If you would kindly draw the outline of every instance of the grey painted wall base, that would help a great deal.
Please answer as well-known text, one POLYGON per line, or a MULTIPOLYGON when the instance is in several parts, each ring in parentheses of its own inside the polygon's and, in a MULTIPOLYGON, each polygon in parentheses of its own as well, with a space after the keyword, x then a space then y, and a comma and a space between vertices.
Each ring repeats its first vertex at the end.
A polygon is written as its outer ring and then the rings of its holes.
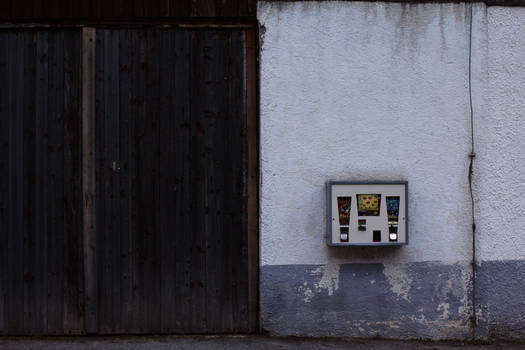
POLYGON ((471 330, 469 320, 471 309, 468 297, 470 289, 470 265, 418 262, 399 265, 368 264, 263 266, 261 274, 261 295, 262 299, 261 314, 264 329, 272 333, 284 335, 337 336, 364 337, 421 338, 442 339, 446 338, 463 339, 469 337, 471 330))
MULTIPOLYGON (((264 329, 273 334, 283 335, 369 337, 454 339, 470 339, 472 332, 470 318, 472 310, 471 297, 471 268, 469 262, 450 264, 435 262, 418 262, 405 264, 390 264, 294 265, 263 266, 261 272, 261 316, 264 329)), ((476 336, 480 339, 499 337, 507 339, 525 339, 525 261, 493 261, 479 264, 477 275, 477 301, 476 305, 478 317, 476 336)))
POLYGON ((479 339, 496 338, 512 340, 525 340, 525 261, 521 260, 507 260, 505 261, 485 261, 478 265, 477 272, 476 295, 477 321, 476 334, 479 339))

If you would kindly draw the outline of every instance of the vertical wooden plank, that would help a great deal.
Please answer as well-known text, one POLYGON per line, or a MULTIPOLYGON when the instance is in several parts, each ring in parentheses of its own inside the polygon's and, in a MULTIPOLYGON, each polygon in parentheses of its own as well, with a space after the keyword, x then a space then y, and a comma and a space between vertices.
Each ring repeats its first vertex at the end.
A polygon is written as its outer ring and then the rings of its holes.
POLYGON ((121 18, 132 18, 133 14, 134 6, 133 0, 116 0, 115 3, 117 7, 117 12, 121 18))
POLYGON ((236 215, 236 209, 240 202, 235 190, 235 184, 239 171, 242 171, 235 161, 242 158, 238 144, 238 138, 235 137, 242 131, 237 123, 238 117, 235 113, 238 106, 232 105, 237 101, 232 101, 232 95, 243 93, 238 91, 234 90, 234 84, 237 78, 236 71, 238 67, 234 65, 231 57, 236 38, 229 32, 229 40, 230 44, 224 49, 225 61, 224 74, 227 78, 226 93, 222 102, 224 117, 223 123, 228 125, 228 129, 223 131, 223 137, 226 141, 222 148, 222 163, 229 168, 234 169, 227 178, 221 168, 220 172, 222 179, 222 187, 221 206, 225 209, 221 218, 222 228, 226 234, 227 239, 225 248, 228 253, 228 257, 225 268, 222 272, 228 279, 229 284, 225 288, 231 301, 231 307, 223 318, 224 322, 231 324, 230 332, 238 332, 239 314, 239 309, 241 300, 237 297, 236 291, 239 283, 238 275, 239 265, 239 231, 242 231, 242 226, 234 224, 234 219, 236 215))
POLYGON ((136 18, 140 18, 144 17, 145 9, 146 11, 145 1, 143 0, 134 0, 134 8, 133 17, 136 18))
POLYGON ((243 2, 248 1, 246 0, 233 1, 229 0, 215 0, 216 4, 216 8, 220 9, 220 12, 216 12, 216 16, 219 17, 226 17, 232 18, 240 16, 242 16, 241 8, 243 8, 243 2), (218 3, 220 3, 220 8, 218 4, 218 3))
POLYGON ((246 105, 246 117, 247 173, 247 212, 248 258, 248 311, 249 319, 248 332, 255 332, 258 328, 259 322, 258 318, 259 302, 259 192, 259 156, 258 152, 259 138, 259 133, 257 91, 257 34, 255 30, 245 30, 245 47, 246 53, 245 57, 246 105))
POLYGON ((224 180, 219 168, 224 161, 224 155, 230 151, 225 146, 229 141, 230 126, 226 121, 225 109, 228 105, 224 98, 227 94, 229 78, 227 70, 227 63, 230 41, 230 34, 226 31, 212 31, 206 32, 203 38, 205 62, 203 66, 202 86, 200 102, 203 107, 203 115, 201 119, 206 133, 203 140, 204 152, 201 156, 205 163, 205 176, 203 181, 206 185, 205 198, 206 272, 206 309, 207 331, 212 333, 223 332, 231 326, 231 300, 229 296, 231 289, 231 277, 227 262, 227 252, 224 248, 228 245, 230 232, 224 224, 224 210, 228 208, 228 204, 223 201, 231 196, 222 188, 224 180))
POLYGON ((97 273, 98 269, 97 264, 96 209, 94 200, 96 191, 95 174, 95 152, 96 148, 95 139, 95 59, 95 48, 96 32, 94 28, 83 28, 82 33, 82 172, 83 212, 83 241, 84 263, 84 292, 85 298, 84 305, 85 309, 84 316, 85 332, 94 334, 98 329, 98 314, 97 310, 98 304, 97 295, 98 291, 97 284, 98 277, 97 273))
POLYGON ((249 306, 248 302, 249 284, 248 266, 249 262, 248 243, 248 199, 247 168, 248 162, 246 132, 247 123, 246 98, 246 70, 245 62, 246 58, 245 37, 243 31, 237 30, 232 33, 234 38, 232 48, 232 55, 234 56, 235 66, 238 67, 238 79, 234 80, 238 89, 239 93, 233 95, 234 99, 241 100, 233 105, 239 107, 236 114, 239 118, 237 122, 239 132, 237 135, 237 144, 239 145, 241 157, 237 158, 238 170, 237 190, 240 205, 236 209, 239 214, 235 218, 240 226, 241 244, 240 256, 241 278, 239 285, 238 291, 241 298, 241 317, 242 323, 240 332, 247 332, 249 325, 249 306))
POLYGON ((156 18, 160 17, 162 2, 165 0, 151 0, 147 1, 143 1, 143 16, 147 18, 156 18))
POLYGON ((111 274, 110 277, 111 284, 109 286, 111 293, 110 300, 111 320, 111 331, 116 333, 120 326, 120 322, 121 256, 121 243, 120 236, 121 232, 120 189, 121 162, 120 157, 120 121, 119 98, 120 94, 119 77, 119 34, 118 30, 108 30, 108 36, 105 42, 105 56, 107 64, 106 77, 108 80, 105 85, 108 89, 105 95, 106 99, 106 117, 109 117, 106 125, 108 133, 106 135, 110 136, 106 143, 108 146, 108 157, 116 164, 112 168, 111 188, 107 191, 110 195, 110 214, 111 226, 108 232, 111 236, 109 241, 110 249, 111 274))
POLYGON ((242 228, 232 225, 232 216, 234 208, 238 201, 235 197, 232 184, 236 174, 239 170, 231 160, 242 157, 237 148, 232 147, 232 135, 238 135, 238 126, 233 122, 237 119, 232 117, 232 103, 231 99, 233 78, 231 65, 232 37, 231 32, 220 32, 218 45, 221 49, 222 63, 218 68, 222 79, 221 94, 219 103, 220 107, 220 120, 217 126, 218 139, 226 140, 222 142, 218 141, 217 146, 219 162, 215 170, 218 181, 219 189, 220 225, 218 229, 222 239, 220 248, 221 256, 217 264, 221 267, 219 272, 221 276, 222 330, 226 332, 231 332, 235 331, 234 315, 238 305, 234 303, 233 292, 236 281, 233 277, 232 265, 236 260, 237 251, 233 249, 237 231, 242 228), (230 173, 225 169, 233 169, 230 173))
POLYGON ((241 301, 237 296, 236 292, 239 287, 239 258, 240 254, 239 245, 239 231, 242 232, 242 228, 239 224, 235 225, 234 219, 237 215, 236 210, 240 202, 236 192, 235 185, 238 176, 238 172, 242 170, 235 161, 242 158, 239 147, 235 144, 239 141, 235 137, 242 131, 237 122, 239 117, 235 114, 237 106, 232 104, 238 101, 232 101, 232 95, 243 93, 238 91, 234 90, 234 84, 237 78, 236 71, 238 67, 233 64, 234 62, 231 56, 235 43, 235 39, 230 32, 230 37, 231 45, 225 50, 226 60, 225 74, 228 78, 227 91, 223 105, 225 116, 224 124, 229 125, 229 129, 225 131, 224 137, 227 141, 223 148, 226 152, 223 156, 223 162, 228 167, 235 169, 229 177, 223 179, 223 193, 229 195, 223 195, 222 201, 225 211, 222 219, 224 231, 229 233, 227 242, 229 255, 227 266, 228 271, 223 271, 223 274, 229 275, 229 282, 228 291, 232 306, 228 315, 231 319, 231 332, 239 332, 239 310, 241 301))
POLYGON ((9 116, 10 120, 9 137, 9 188, 8 237, 8 272, 7 321, 8 332, 13 335, 23 334, 23 295, 24 291, 23 274, 24 270, 23 251, 23 227, 24 223, 23 212, 23 121, 23 91, 24 73, 23 64, 19 63, 19 58, 24 56, 24 36, 22 32, 14 32, 9 38, 8 80, 9 90, 9 116))
POLYGON ((257 0, 245 0, 247 3, 247 12, 244 16, 244 13, 243 16, 250 17, 255 17, 257 14, 257 0))
POLYGON ((71 18, 73 10, 73 7, 75 7, 73 2, 68 0, 58 0, 58 4, 57 18, 71 18))
POLYGON ((130 155, 133 179, 132 183, 131 216, 131 232, 133 244, 133 325, 132 332, 136 333, 145 332, 146 326, 146 318, 147 310, 145 301, 146 297, 146 280, 145 276, 147 272, 144 265, 148 262, 144 243, 147 238, 144 231, 145 226, 145 217, 150 215, 149 211, 145 211, 144 200, 144 192, 143 187, 148 185, 144 178, 144 146, 143 146, 145 135, 144 119, 146 114, 145 107, 145 94, 146 76, 145 72, 146 58, 146 36, 144 31, 136 30, 133 37, 134 49, 136 52, 134 59, 134 78, 132 82, 134 106, 133 120, 130 126, 132 143, 132 151, 130 155))
POLYGON ((133 289, 132 277, 133 265, 133 249, 131 233, 131 207, 130 203, 131 197, 132 180, 131 167, 131 149, 130 123, 132 122, 133 102, 132 98, 133 57, 135 53, 133 49, 132 35, 130 30, 122 29, 119 32, 119 109, 120 113, 119 120, 119 127, 120 143, 119 147, 120 171, 120 220, 121 260, 120 293, 121 297, 120 304, 120 325, 119 332, 125 332, 132 329, 133 313, 132 305, 133 289))
POLYGON ((141 333, 159 332, 160 328, 160 267, 159 263, 160 257, 156 247, 161 243, 158 236, 158 141, 158 92, 158 75, 154 74, 158 69, 156 38, 155 32, 150 30, 136 30, 133 36, 133 48, 136 52, 132 83, 134 91, 132 100, 135 108, 130 125, 133 150, 130 154, 132 172, 131 227, 133 246, 133 305, 134 319, 133 326, 134 332, 141 333))
POLYGON ((227 0, 214 0, 215 15, 218 17, 224 16, 225 14, 225 10, 227 7, 227 0))
POLYGON ((236 6, 236 11, 232 15, 236 17, 240 17, 247 16, 248 14, 248 4, 250 0, 240 0, 238 4, 238 6, 236 6))
POLYGON ((88 15, 89 18, 94 19, 99 19, 103 18, 103 11, 102 13, 103 7, 103 0, 91 0, 90 3, 90 11, 88 15))
POLYGON ((115 331, 120 313, 120 211, 119 180, 119 105, 118 98, 119 94, 118 39, 118 31, 112 30, 99 31, 100 47, 97 51, 97 63, 101 63, 102 77, 98 80, 102 83, 97 90, 100 95, 96 98, 101 107, 99 117, 101 121, 100 138, 102 155, 100 173, 103 178, 101 198, 104 210, 102 214, 103 218, 98 235, 101 239, 100 252, 100 263, 102 267, 100 278, 99 321, 101 333, 110 333, 115 331))
POLYGON ((215 15, 215 1, 213 0, 191 0, 191 16, 194 17, 214 17, 215 15))
POLYGON ((121 202, 121 247, 122 251, 121 302, 121 316, 123 329, 127 332, 137 333, 138 320, 137 310, 139 306, 137 285, 136 281, 137 275, 137 223, 138 213, 136 204, 137 192, 137 186, 136 131, 135 126, 139 108, 139 102, 137 96, 137 90, 142 87, 137 84, 138 65, 137 30, 122 30, 119 39, 122 47, 120 56, 121 64, 121 72, 119 77, 121 122, 120 127, 120 156, 123 161, 120 180, 122 189, 121 202))
POLYGON ((119 187, 120 169, 119 146, 120 142, 119 127, 119 104, 118 100, 119 94, 119 38, 117 30, 108 30, 105 42, 105 56, 106 64, 105 77, 107 80, 105 97, 106 121, 106 142, 108 159, 111 160, 111 184, 107 191, 110 195, 109 210, 109 219, 111 223, 107 233, 111 235, 107 241, 109 246, 109 254, 108 259, 111 265, 110 270, 110 283, 108 287, 111 292, 110 298, 111 306, 107 309, 111 310, 111 330, 114 332, 118 326, 118 318, 120 314, 120 200, 119 187))
POLYGON ((46 230, 48 234, 46 242, 46 256, 48 257, 46 268, 46 284, 47 288, 46 292, 47 316, 46 322, 47 326, 46 332, 49 334, 56 332, 56 321, 53 322, 53 318, 57 311, 52 298, 54 288, 56 288, 57 283, 55 278, 56 254, 53 248, 56 244, 55 238, 57 229, 56 222, 57 209, 53 200, 55 198, 54 191, 56 184, 56 160, 58 151, 56 145, 56 115, 55 108, 57 92, 56 79, 56 58, 57 37, 51 32, 48 39, 48 101, 47 105, 48 109, 47 130, 47 159, 46 166, 47 178, 46 195, 45 193, 47 212, 47 225, 46 230))
POLYGON ((83 328, 82 306, 83 286, 82 258, 83 254, 82 245, 80 240, 81 234, 81 222, 82 218, 81 209, 82 198, 80 193, 81 183, 81 108, 80 95, 81 73, 80 69, 81 59, 81 37, 79 31, 73 30, 66 30, 64 34, 63 42, 64 50, 62 61, 63 61, 63 89, 61 93, 63 108, 62 116, 63 136, 63 169, 64 245, 63 261, 64 287, 64 313, 63 328, 65 333, 72 334, 79 334, 83 328))
POLYGON ((13 18, 12 7, 14 0, 8 0, 5 2, 5 6, 0 7, 1 15, 3 19, 8 19, 13 18))
POLYGON ((68 19, 74 19, 85 18, 84 15, 85 12, 81 11, 83 10, 82 8, 83 4, 81 4, 85 1, 81 1, 76 3, 74 2, 69 2, 68 4, 69 8, 68 11, 69 15, 68 19))
POLYGON ((100 10, 98 14, 98 18, 102 19, 118 17, 115 11, 119 9, 115 9, 115 3, 112 1, 100 1, 99 4, 99 8, 100 10))
POLYGON ((106 90, 105 85, 106 81, 105 77, 106 73, 104 44, 106 39, 105 30, 100 29, 96 31, 95 48, 95 129, 95 146, 96 190, 95 201, 96 205, 97 249, 96 257, 97 261, 97 293, 98 297, 97 301, 98 329, 98 333, 108 333, 106 321, 108 312, 107 308, 110 291, 107 287, 108 281, 107 272, 109 264, 106 258, 107 236, 106 231, 109 224, 108 206, 110 206, 107 191, 107 185, 111 180, 111 168, 108 160, 105 131, 106 129, 106 109, 105 96, 106 90))
POLYGON ((246 332, 248 321, 248 263, 247 228, 246 175, 246 159, 245 146, 246 124, 246 103, 244 53, 244 40, 242 31, 232 31, 232 42, 230 54, 230 61, 231 91, 229 100, 230 110, 230 121, 232 129, 237 131, 231 134, 230 145, 232 152, 236 156, 230 159, 232 168, 237 170, 231 178, 231 186, 230 192, 233 196, 231 223, 233 227, 232 231, 233 257, 232 265, 233 285, 233 305, 235 305, 233 317, 234 321, 234 332, 246 332))
POLYGON ((14 1, 12 4, 12 14, 13 18, 20 19, 32 18, 33 14, 34 0, 25 2, 21 1, 14 1))
POLYGON ((170 2, 170 16, 175 18, 188 17, 191 15, 191 0, 169 0, 170 2))
POLYGON ((229 125, 229 130, 225 130, 225 138, 227 141, 223 147, 226 151, 223 157, 223 162, 229 167, 235 170, 228 177, 223 179, 223 192, 229 194, 222 197, 222 204, 226 210, 223 219, 223 223, 224 231, 229 233, 228 237, 229 253, 231 257, 228 261, 228 268, 230 277, 230 283, 228 290, 231 300, 232 307, 230 312, 232 332, 239 332, 240 309, 242 300, 238 296, 237 290, 240 288, 239 272, 240 254, 240 235, 242 231, 241 225, 235 223, 235 217, 240 216, 236 210, 241 202, 236 191, 236 181, 242 168, 239 168, 238 160, 243 156, 239 147, 237 135, 242 131, 238 124, 239 116, 235 114, 238 113, 238 106, 233 104, 239 102, 234 100, 235 94, 242 94, 242 91, 235 90, 235 84, 238 77, 237 72, 238 68, 235 61, 234 53, 236 45, 236 37, 230 33, 230 46, 225 50, 226 60, 225 74, 228 78, 227 93, 223 102, 225 117, 224 123, 229 125))
MULTIPOLYGON (((9 106, 10 84, 5 84, 4 88, 0 90, 0 167, 2 176, 4 180, 0 182, 0 334, 7 334, 6 313, 7 309, 6 300, 8 285, 8 256, 7 252, 8 238, 8 210, 9 202, 8 198, 9 178, 9 133, 10 127, 9 106)), ((6 32, 0 32, 0 81, 9 82, 8 75, 8 62, 9 52, 8 37, 10 34, 6 32)))
POLYGON ((205 35, 205 31, 193 31, 192 35, 191 86, 190 109, 191 127, 190 166, 191 170, 190 177, 190 187, 192 195, 190 199, 190 212, 192 234, 191 280, 190 285, 192 289, 191 298, 191 316, 192 322, 191 327, 194 332, 206 332, 207 327, 206 322, 206 238, 205 212, 207 204, 205 194, 208 190, 205 178, 204 139, 207 131, 203 124, 204 105, 200 99, 206 92, 203 76, 203 69, 208 62, 205 58, 207 48, 203 39, 205 35))
POLYGON ((34 331, 40 334, 46 333, 47 329, 47 240, 48 233, 47 228, 47 211, 46 204, 47 202, 46 189, 48 181, 47 166, 47 150, 48 144, 47 140, 48 118, 48 32, 43 31, 37 34, 36 61, 36 133, 35 137, 36 151, 35 161, 36 175, 36 186, 35 197, 36 207, 35 230, 35 258, 37 270, 35 274, 34 282, 37 287, 33 302, 33 308, 37 314, 35 316, 34 331))
POLYGON ((34 6, 33 13, 36 14, 43 14, 44 12, 45 3, 43 2, 46 0, 34 0, 34 6))
POLYGON ((23 166, 24 170, 23 185, 23 235, 24 245, 22 258, 24 262, 24 289, 22 297, 24 301, 23 313, 24 321, 24 333, 29 334, 34 334, 38 328, 38 314, 40 310, 36 309, 34 303, 38 298, 38 286, 35 282, 36 275, 39 273, 39 266, 36 260, 37 250, 42 248, 36 246, 37 237, 35 235, 36 226, 35 223, 35 214, 36 204, 34 195, 37 190, 35 186, 36 182, 35 155, 35 136, 36 132, 35 117, 35 83, 36 33, 32 32, 24 32, 24 55, 20 58, 22 62, 24 73, 23 88, 24 92, 23 97, 23 166))
POLYGON ((160 32, 160 46, 164 49, 159 59, 160 82, 159 142, 160 146, 159 161, 162 169, 159 174, 159 222, 161 249, 161 329, 162 333, 169 333, 174 331, 178 311, 176 306, 177 296, 176 254, 176 237, 175 233, 179 224, 176 209, 176 201, 177 189, 176 179, 175 142, 178 137, 175 127, 177 113, 174 109, 176 72, 175 31, 169 30, 160 32))
POLYGON ((85 289, 84 266, 84 252, 83 215, 84 199, 83 192, 82 173, 83 167, 82 137, 83 137, 82 130, 82 79, 82 30, 75 30, 75 60, 76 64, 75 89, 76 122, 77 136, 76 144, 77 146, 75 153, 76 159, 75 165, 76 209, 76 218, 75 222, 76 228, 76 238, 77 255, 78 260, 76 264, 76 269, 78 277, 77 281, 78 291, 78 315, 81 333, 85 333, 85 289))
POLYGON ((143 115, 144 139, 141 144, 142 150, 142 206, 146 215, 143 219, 143 232, 144 254, 145 260, 143 266, 145 289, 144 301, 147 310, 145 332, 159 332, 161 316, 160 307, 161 296, 160 292, 161 286, 160 263, 161 253, 159 227, 159 171, 159 93, 159 56, 164 53, 159 44, 159 30, 147 30, 146 37, 145 76, 146 80, 145 101, 143 115))
POLYGON ((173 151, 175 178, 174 186, 176 198, 175 207, 175 214, 176 226, 171 229, 176 241, 175 255, 176 261, 175 275, 177 287, 175 324, 173 326, 177 332, 190 332, 192 320, 190 316, 192 308, 192 282, 191 278, 192 254, 192 235, 186 234, 193 231, 192 227, 191 178, 191 161, 192 157, 190 145, 192 141, 191 134, 191 63, 192 57, 191 46, 193 34, 188 31, 183 30, 174 32, 176 57, 175 68, 174 112, 173 139, 175 143, 173 151))
POLYGON ((46 5, 43 9, 44 13, 42 17, 53 18, 59 18, 61 14, 60 11, 60 0, 48 0, 46 1, 46 5))
POLYGON ((64 32, 58 32, 51 35, 50 46, 50 53, 49 86, 50 93, 49 114, 50 127, 49 132, 49 168, 48 205, 50 218, 48 229, 50 235, 47 243, 48 255, 48 332, 52 334, 61 334, 64 328, 64 285, 65 281, 64 260, 65 245, 64 228, 64 160, 63 156, 64 150, 64 98, 62 92, 64 88, 64 32))
POLYGON ((159 11, 158 16, 161 17, 169 17, 170 13, 170 0, 159 0, 160 2, 159 7, 159 11))

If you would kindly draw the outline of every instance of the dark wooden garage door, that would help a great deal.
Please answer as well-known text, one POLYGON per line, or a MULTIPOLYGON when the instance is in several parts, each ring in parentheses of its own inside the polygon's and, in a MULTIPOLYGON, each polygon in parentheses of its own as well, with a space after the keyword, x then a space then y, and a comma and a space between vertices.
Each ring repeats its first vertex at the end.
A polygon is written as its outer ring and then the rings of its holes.
POLYGON ((82 331, 83 305, 81 166, 80 138, 81 134, 81 30, 65 31, 0 31, 0 272, 0 332, 7 334, 47 333, 52 334, 77 333, 82 331))
POLYGON ((0 330, 3 334, 133 333, 230 333, 255 331, 257 322, 257 127, 255 109, 255 51, 253 30, 235 29, 163 29, 86 29, 82 31, 48 31, 4 32, 0 38, 0 64, 0 76, 7 88, 0 92, 1 123, 0 242, 1 249, 0 330))
POLYGON ((245 32, 240 30, 97 30, 96 43, 97 209, 97 241, 99 253, 99 332, 248 332, 251 328, 248 297, 247 164, 245 66, 245 32))

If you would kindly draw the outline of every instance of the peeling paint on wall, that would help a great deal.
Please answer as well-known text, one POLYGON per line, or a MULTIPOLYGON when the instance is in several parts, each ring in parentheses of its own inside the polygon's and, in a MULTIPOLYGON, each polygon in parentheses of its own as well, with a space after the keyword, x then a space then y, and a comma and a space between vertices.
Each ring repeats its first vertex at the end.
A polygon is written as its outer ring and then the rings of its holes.
POLYGON ((327 264, 320 267, 316 269, 312 272, 314 276, 322 275, 321 279, 315 284, 316 290, 326 290, 331 297, 337 289, 338 291, 339 285, 339 274, 340 266, 339 264, 331 263, 332 264, 327 264))
POLYGON ((408 295, 411 287, 412 281, 407 274, 403 265, 383 264, 384 268, 383 272, 390 284, 392 292, 398 296, 408 301, 409 301, 408 295))
POLYGON ((326 265, 295 265, 263 266, 261 270, 261 316, 264 329, 274 334, 285 335, 316 336, 336 335, 341 336, 375 336, 412 338, 427 337, 437 339, 464 339, 470 335, 470 311, 469 302, 462 297, 470 293, 468 281, 463 280, 463 271, 470 269, 469 262, 458 264, 442 264, 435 262, 428 263, 415 263, 393 264, 386 269, 382 264, 358 264, 326 265))
POLYGON ((311 275, 313 278, 314 282, 312 283, 305 282, 297 288, 298 293, 304 295, 304 303, 309 303, 315 295, 324 292, 331 296, 339 289, 339 264, 326 264, 318 267, 311 271, 311 275))

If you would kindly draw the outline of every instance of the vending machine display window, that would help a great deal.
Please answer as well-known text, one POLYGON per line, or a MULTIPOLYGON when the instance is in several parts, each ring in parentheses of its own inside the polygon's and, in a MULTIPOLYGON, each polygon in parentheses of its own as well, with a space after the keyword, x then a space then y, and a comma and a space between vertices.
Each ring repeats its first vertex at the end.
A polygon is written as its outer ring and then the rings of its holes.
POLYGON ((386 196, 386 203, 388 216, 389 234, 389 242, 396 242, 398 239, 398 230, 399 214, 399 210, 400 196, 386 196))
POLYGON ((397 223, 399 215, 399 205, 400 197, 398 196, 388 197, 387 195, 386 200, 387 210, 388 214, 388 218, 389 224, 392 223, 397 223))
POLYGON ((349 225, 350 216, 351 204, 351 197, 337 197, 339 216, 339 224, 342 225, 349 225))
POLYGON ((358 216, 379 216, 380 210, 381 194, 357 194, 357 199, 359 204, 358 209, 358 216))
POLYGON ((382 245, 404 245, 408 243, 408 232, 407 228, 408 218, 408 199, 407 182, 371 183, 341 182, 333 181, 327 183, 328 197, 328 245, 335 246, 371 245, 375 246, 382 245))

